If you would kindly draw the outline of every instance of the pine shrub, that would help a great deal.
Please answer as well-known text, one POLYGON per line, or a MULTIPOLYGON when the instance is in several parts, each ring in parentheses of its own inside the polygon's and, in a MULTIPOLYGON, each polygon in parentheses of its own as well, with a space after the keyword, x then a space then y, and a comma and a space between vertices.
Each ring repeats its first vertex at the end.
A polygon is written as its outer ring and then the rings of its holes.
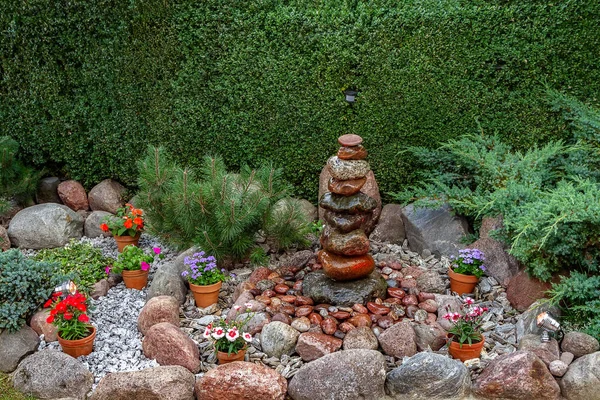
POLYGON ((261 231, 282 248, 304 241, 309 229, 307 219, 296 201, 287 197, 288 187, 281 178, 281 171, 270 166, 264 166, 254 170, 244 165, 238 173, 228 172, 222 159, 216 156, 206 156, 200 169, 183 168, 174 163, 162 147, 150 147, 146 156, 139 164, 139 201, 147 216, 147 229, 167 242, 180 248, 196 245, 221 261, 228 256, 237 259, 248 257, 256 258, 261 249, 255 246, 256 234, 261 231))
POLYGON ((0 214, 6 212, 10 207, 10 201, 13 200, 18 203, 26 205, 31 202, 37 187, 38 182, 43 172, 36 171, 32 168, 24 166, 22 162, 16 158, 19 148, 19 144, 14 140, 6 136, 0 136, 0 214))

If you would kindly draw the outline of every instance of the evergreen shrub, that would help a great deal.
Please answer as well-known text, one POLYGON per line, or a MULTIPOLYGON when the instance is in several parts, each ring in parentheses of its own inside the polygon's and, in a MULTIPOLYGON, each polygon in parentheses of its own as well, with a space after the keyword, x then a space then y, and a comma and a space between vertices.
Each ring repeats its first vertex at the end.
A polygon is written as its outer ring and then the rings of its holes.
POLYGON ((592 103, 599 104, 600 74, 596 61, 600 44, 600 3, 596 0, 549 1, 485 0, 319 0, 203 0, 135 0, 127 1, 105 0, 5 0, 0 2, 0 115, 1 130, 19 142, 28 160, 62 171, 90 187, 106 177, 134 186, 137 180, 136 160, 142 142, 167 147, 180 164, 198 168, 203 163, 198 154, 220 154, 229 169, 237 170, 244 164, 256 167, 268 161, 283 168, 283 177, 294 186, 294 194, 316 202, 318 175, 328 156, 336 150, 336 138, 345 132, 363 135, 372 167, 382 192, 394 191, 415 180, 416 167, 409 157, 396 158, 397 151, 411 145, 433 146, 477 129, 477 119, 486 132, 494 133, 517 150, 564 137, 568 132, 562 118, 541 99, 544 83, 592 103), (349 107, 341 91, 351 86, 358 88, 357 102, 349 107))
POLYGON ((27 205, 32 201, 39 180, 43 172, 34 170, 33 168, 27 167, 16 157, 19 149, 19 144, 14 140, 7 136, 0 136, 0 214, 6 212, 10 207, 10 201, 15 201, 20 204, 27 205))

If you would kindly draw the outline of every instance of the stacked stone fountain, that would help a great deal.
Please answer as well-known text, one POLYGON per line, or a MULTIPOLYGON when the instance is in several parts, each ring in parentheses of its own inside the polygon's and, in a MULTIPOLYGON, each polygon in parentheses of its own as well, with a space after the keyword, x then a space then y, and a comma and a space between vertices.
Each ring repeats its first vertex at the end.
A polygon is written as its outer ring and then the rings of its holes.
POLYGON ((316 300, 335 305, 345 305, 369 301, 371 297, 385 294, 386 284, 378 273, 374 272, 375 262, 369 253, 370 247, 368 238, 365 232, 373 219, 373 213, 378 205, 376 200, 360 190, 366 185, 370 167, 366 160, 367 152, 362 145, 362 137, 349 133, 338 138, 341 147, 336 155, 327 160, 327 167, 331 176, 328 182, 328 191, 321 196, 320 205, 325 211, 323 218, 326 224, 321 237, 322 250, 318 254, 318 259, 323 268, 323 272, 311 274, 304 281, 305 293, 316 300))

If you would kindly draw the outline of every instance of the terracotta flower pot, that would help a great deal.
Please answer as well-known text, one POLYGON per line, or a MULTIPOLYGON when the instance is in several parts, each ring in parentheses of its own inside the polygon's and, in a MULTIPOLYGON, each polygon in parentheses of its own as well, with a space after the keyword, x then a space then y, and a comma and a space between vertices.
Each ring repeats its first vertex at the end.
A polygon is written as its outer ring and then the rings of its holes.
POLYGON ((148 271, 138 270, 133 271, 123 270, 122 273, 123 280, 126 287, 134 289, 141 290, 147 285, 148 279, 148 271))
POLYGON ((121 253, 125 247, 125 246, 130 245, 138 246, 139 239, 141 234, 139 231, 135 236, 126 235, 122 236, 113 236, 116 242, 118 248, 118 252, 121 253))
POLYGON ((450 281, 451 291, 455 292, 459 295, 466 293, 473 293, 479 279, 475 276, 471 275, 464 275, 455 272, 449 267, 448 274, 450 281))
POLYGON ((89 355, 93 350, 93 346, 96 335, 96 328, 92 326, 90 328, 91 334, 85 338, 74 340, 70 340, 62 339, 59 334, 57 335, 58 341, 61 346, 64 353, 76 358, 80 356, 89 355))
POLYGON ((223 282, 219 282, 211 285, 197 285, 190 283, 190 289, 193 293, 195 300, 196 306, 203 308, 207 307, 218 302, 219 291, 220 291, 223 282))
POLYGON ((483 336, 481 336, 481 341, 471 344, 465 343, 461 345, 461 344, 453 340, 453 335, 449 333, 448 338, 449 340, 448 351, 451 356, 456 359, 459 359, 463 362, 470 359, 479 358, 484 345, 485 340, 483 336))
POLYGON ((231 353, 230 355, 226 352, 217 351, 217 355, 218 363, 220 365, 236 361, 244 361, 244 358, 246 353, 246 349, 245 348, 241 350, 240 350, 236 353, 231 353))

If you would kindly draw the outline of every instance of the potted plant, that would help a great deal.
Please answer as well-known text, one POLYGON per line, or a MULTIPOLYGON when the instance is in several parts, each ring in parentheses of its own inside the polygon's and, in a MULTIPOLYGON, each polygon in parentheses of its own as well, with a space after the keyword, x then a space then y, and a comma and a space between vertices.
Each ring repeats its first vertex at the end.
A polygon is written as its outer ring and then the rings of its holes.
POLYGON ((144 226, 144 215, 143 210, 134 208, 131 204, 126 204, 125 206, 118 209, 115 216, 106 216, 100 226, 101 229, 105 232, 111 232, 116 241, 119 252, 122 252, 126 245, 130 245, 137 246, 141 232, 144 226))
POLYGON ((476 285, 478 281, 486 270, 486 268, 483 264, 485 260, 484 253, 477 249, 465 249, 459 251, 458 257, 451 256, 452 261, 449 267, 448 275, 450 280, 451 290, 459 295, 462 295, 466 293, 473 293, 476 285))
POLYGON ((228 322, 223 319, 221 319, 214 324, 209 324, 205 330, 203 337, 213 341, 217 354, 218 364, 224 364, 236 361, 243 361, 245 356, 247 344, 253 341, 250 333, 243 332, 242 328, 248 320, 242 321, 228 322))
POLYGON ((205 251, 196 252, 192 257, 185 257, 184 262, 186 269, 180 274, 188 280, 190 288, 194 295, 196 306, 204 308, 209 306, 218 302, 219 292, 222 286, 222 282, 228 279, 224 269, 218 269, 215 257, 211 256, 205 257, 205 251))
POLYGON ((457 312, 449 312, 442 317, 452 322, 454 326, 449 330, 448 339, 449 337, 448 351, 451 356, 464 362, 469 359, 479 358, 484 344, 484 338, 481 332, 482 318, 483 314, 488 311, 487 307, 474 306, 474 300, 470 298, 466 298, 463 303, 461 313, 457 312))
POLYGON ((52 307, 46 322, 53 324, 57 327, 58 341, 62 348, 63 352, 75 358, 81 356, 90 354, 93 349, 93 345, 96 334, 96 328, 89 323, 89 318, 86 313, 88 308, 88 300, 86 296, 78 292, 62 296, 62 292, 58 292, 53 294, 52 298, 45 303, 44 307, 52 307))
POLYGON ((144 288, 147 284, 150 265, 154 260, 156 255, 162 258, 161 250, 157 247, 153 248, 153 255, 148 254, 142 249, 132 245, 125 246, 125 247, 111 267, 106 267, 106 273, 113 272, 122 275, 126 287, 140 290, 144 288))

